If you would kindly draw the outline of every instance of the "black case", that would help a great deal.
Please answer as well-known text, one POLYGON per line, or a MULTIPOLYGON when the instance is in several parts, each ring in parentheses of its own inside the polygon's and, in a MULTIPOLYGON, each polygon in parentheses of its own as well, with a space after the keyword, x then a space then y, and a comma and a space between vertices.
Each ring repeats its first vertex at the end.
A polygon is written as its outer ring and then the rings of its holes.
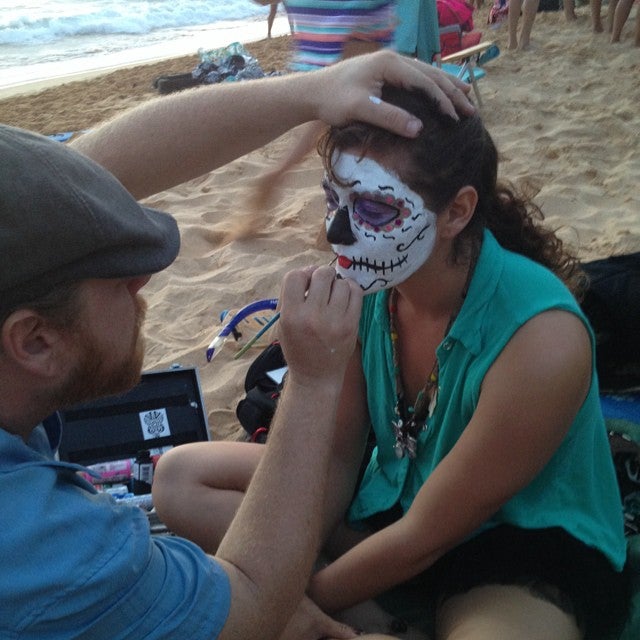
POLYGON ((59 452, 60 460, 86 465, 135 457, 139 450, 161 450, 184 443, 211 440, 197 370, 193 368, 173 368, 168 370, 145 372, 138 386, 124 394, 80 405, 60 413, 63 429, 59 452))

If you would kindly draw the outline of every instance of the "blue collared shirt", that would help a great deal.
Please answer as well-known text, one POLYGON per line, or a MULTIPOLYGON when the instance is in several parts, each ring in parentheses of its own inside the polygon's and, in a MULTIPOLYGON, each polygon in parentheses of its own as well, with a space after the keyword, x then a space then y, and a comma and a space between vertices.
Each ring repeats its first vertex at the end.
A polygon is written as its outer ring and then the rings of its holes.
POLYGON ((38 426, 28 443, 0 428, 0 558, 0 637, 42 640, 80 638, 106 640, 178 638, 211 639, 217 637, 228 616, 231 595, 228 577, 218 563, 189 541, 176 537, 151 537, 146 514, 140 508, 116 503, 110 496, 98 493, 75 472, 82 467, 54 460, 52 444, 38 426))

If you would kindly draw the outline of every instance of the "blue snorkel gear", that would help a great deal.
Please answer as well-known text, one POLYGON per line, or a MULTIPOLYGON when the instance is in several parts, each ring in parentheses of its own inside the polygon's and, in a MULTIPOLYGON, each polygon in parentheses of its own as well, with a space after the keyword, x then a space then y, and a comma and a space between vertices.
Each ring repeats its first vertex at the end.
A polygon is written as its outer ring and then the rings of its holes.
MULTIPOLYGON (((246 305, 236 312, 209 344, 206 353, 207 362, 210 362, 213 358, 219 352, 229 336, 233 335, 237 340, 239 336, 236 328, 239 323, 246 318, 258 312, 268 310, 275 310, 279 301, 276 297, 271 299, 264 299, 255 301, 246 305)), ((269 324, 264 326, 271 326, 270 322, 269 324)), ((256 338, 260 336, 261 332, 256 338)))

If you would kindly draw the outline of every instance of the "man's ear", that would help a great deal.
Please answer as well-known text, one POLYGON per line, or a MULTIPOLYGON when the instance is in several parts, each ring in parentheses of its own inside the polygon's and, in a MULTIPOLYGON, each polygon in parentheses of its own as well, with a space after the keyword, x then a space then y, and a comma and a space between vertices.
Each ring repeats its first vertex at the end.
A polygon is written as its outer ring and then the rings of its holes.
POLYGON ((1 328, 0 338, 4 355, 14 361, 16 365, 33 374, 47 377, 58 376, 64 363, 60 361, 60 348, 64 341, 63 331, 55 327, 38 313, 28 309, 19 309, 8 316, 1 328))
POLYGON ((464 230, 474 214, 478 199, 478 194, 474 187, 468 185, 461 188, 446 209, 440 214, 438 222, 438 229, 443 237, 451 240, 464 230))

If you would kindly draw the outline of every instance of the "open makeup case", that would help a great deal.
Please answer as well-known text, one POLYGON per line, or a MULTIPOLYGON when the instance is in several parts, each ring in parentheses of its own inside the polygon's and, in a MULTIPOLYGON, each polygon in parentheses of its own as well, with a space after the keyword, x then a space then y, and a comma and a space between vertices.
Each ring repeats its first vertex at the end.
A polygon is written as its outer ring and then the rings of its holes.
MULTIPOLYGON (((142 373, 141 382, 127 393, 79 405, 60 413, 62 436, 58 452, 60 459, 85 466, 93 471, 93 475, 87 477, 98 489, 109 492, 118 500, 127 500, 147 510, 153 533, 161 533, 167 531, 155 516, 150 494, 133 495, 137 458, 144 454, 151 467, 163 453, 174 447, 186 443, 211 440, 197 368, 175 366, 169 369, 142 373)), ((148 478, 152 481, 152 470, 148 478)))

